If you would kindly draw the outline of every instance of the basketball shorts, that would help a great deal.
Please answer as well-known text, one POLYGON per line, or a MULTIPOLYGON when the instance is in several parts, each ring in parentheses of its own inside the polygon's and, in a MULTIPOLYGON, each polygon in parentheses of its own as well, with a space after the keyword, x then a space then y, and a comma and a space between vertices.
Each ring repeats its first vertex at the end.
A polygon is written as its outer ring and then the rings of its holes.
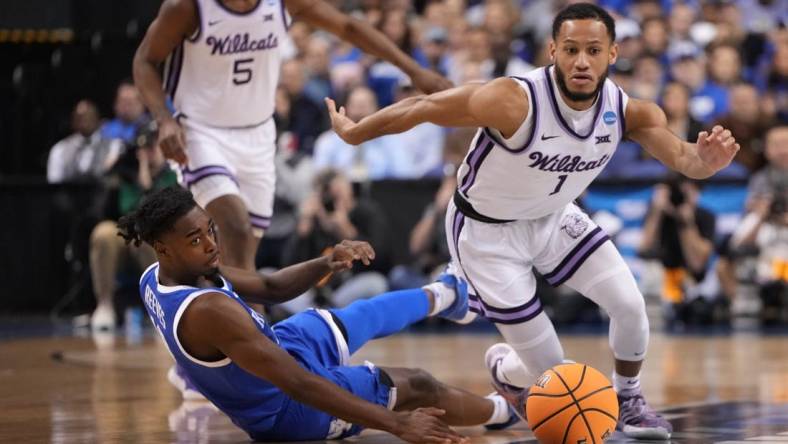
MULTIPOLYGON (((392 409, 396 403, 396 389, 385 383, 385 376, 381 377, 381 370, 369 362, 359 366, 350 366, 348 348, 340 329, 327 311, 313 309, 295 315, 276 324, 273 328, 280 341, 280 345, 303 366, 308 370, 332 382, 366 401, 392 409)), ((362 427, 349 423, 317 409, 291 399, 279 415, 274 428, 258 433, 249 432, 253 439, 267 441, 291 441, 337 439, 356 435, 361 432, 362 427)))
POLYGON ((247 128, 221 128, 204 125, 188 118, 183 117, 179 120, 185 131, 188 161, 187 167, 178 167, 179 182, 193 193, 197 203, 204 208, 213 200, 226 195, 238 195, 246 206, 252 225, 256 231, 267 229, 270 224, 273 208, 275 184, 275 168, 274 159, 276 148, 275 144, 276 132, 273 118, 258 126, 247 128))
POLYGON ((536 294, 535 268, 552 286, 559 286, 571 277, 609 237, 579 207, 571 203, 555 213, 533 220, 521 220, 498 224, 481 222, 464 216, 451 201, 446 216, 446 231, 451 257, 450 271, 465 278, 469 284, 469 301, 470 309, 493 322, 503 324, 516 324, 528 321, 542 312, 542 306, 536 294))

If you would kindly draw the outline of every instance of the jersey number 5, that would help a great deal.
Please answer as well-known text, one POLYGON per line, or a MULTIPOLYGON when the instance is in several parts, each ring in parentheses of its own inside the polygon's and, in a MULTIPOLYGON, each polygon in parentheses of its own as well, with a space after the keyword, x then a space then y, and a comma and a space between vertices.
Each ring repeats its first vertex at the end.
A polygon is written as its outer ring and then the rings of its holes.
POLYGON ((234 62, 233 77, 232 81, 236 85, 242 85, 247 83, 251 81, 253 73, 251 67, 243 66, 253 62, 255 60, 252 58, 247 58, 245 59, 239 59, 234 62))

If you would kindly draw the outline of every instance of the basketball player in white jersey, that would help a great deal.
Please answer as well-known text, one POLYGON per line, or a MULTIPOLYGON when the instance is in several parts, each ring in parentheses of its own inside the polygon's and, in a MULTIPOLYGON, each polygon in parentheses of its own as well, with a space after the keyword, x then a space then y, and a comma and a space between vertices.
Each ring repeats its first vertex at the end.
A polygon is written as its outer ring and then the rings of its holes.
POLYGON ((286 36, 291 17, 335 34, 369 53, 392 62, 409 75, 416 86, 426 92, 434 92, 452 86, 446 79, 421 67, 371 26, 341 13, 323 0, 165 0, 136 53, 133 64, 134 78, 148 108, 159 124, 159 143, 166 157, 180 163, 181 183, 192 191, 198 203, 208 211, 218 224, 224 264, 254 270, 254 258, 259 240, 271 221, 274 194, 275 129, 272 117, 281 61, 280 48, 286 36), (172 101, 177 112, 174 117, 166 104, 167 95, 172 101), (160 74, 159 66, 166 61, 164 75, 160 74))
POLYGON ((566 284, 597 303, 610 314, 610 343, 615 359, 614 385, 622 408, 618 427, 631 438, 667 439, 673 431, 670 424, 648 407, 640 391, 639 375, 650 335, 643 298, 628 267, 606 234, 573 203, 605 166, 622 137, 634 140, 667 166, 695 179, 707 178, 729 164, 739 148, 730 132, 719 127, 700 134, 696 144, 682 141, 667 129, 665 113, 654 103, 630 98, 607 77, 608 67, 617 61, 614 22, 608 13, 593 4, 581 3, 566 7, 554 18, 550 55, 553 65, 533 71, 522 78, 499 78, 485 84, 470 84, 432 95, 409 98, 355 123, 327 99, 334 130, 352 145, 385 134, 399 133, 426 121, 446 126, 480 126, 458 175, 458 190, 447 214, 446 225, 454 270, 469 282, 471 310, 494 322, 508 344, 495 344, 485 356, 495 387, 523 414, 527 389, 541 373, 564 360, 564 353, 551 323, 543 312, 535 292, 534 267, 553 285, 566 284))

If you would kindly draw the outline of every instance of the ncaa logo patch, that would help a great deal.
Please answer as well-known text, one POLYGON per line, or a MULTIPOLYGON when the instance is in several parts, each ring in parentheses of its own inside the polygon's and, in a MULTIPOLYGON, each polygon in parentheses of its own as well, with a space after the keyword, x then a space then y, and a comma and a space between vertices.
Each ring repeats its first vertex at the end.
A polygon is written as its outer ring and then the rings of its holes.
POLYGON ((614 124, 617 120, 617 116, 615 112, 611 111, 606 111, 603 116, 603 120, 605 124, 610 125, 614 124))

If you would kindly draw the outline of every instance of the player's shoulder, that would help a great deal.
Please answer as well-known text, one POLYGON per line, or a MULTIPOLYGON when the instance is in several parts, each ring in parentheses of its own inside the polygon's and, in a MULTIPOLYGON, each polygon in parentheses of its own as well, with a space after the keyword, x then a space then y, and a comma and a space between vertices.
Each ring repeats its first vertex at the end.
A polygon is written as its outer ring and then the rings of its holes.
POLYGON ((183 20, 187 20, 197 16, 197 2, 200 0, 164 0, 162 3, 159 14, 161 16, 165 16, 171 18, 178 18, 183 20))

